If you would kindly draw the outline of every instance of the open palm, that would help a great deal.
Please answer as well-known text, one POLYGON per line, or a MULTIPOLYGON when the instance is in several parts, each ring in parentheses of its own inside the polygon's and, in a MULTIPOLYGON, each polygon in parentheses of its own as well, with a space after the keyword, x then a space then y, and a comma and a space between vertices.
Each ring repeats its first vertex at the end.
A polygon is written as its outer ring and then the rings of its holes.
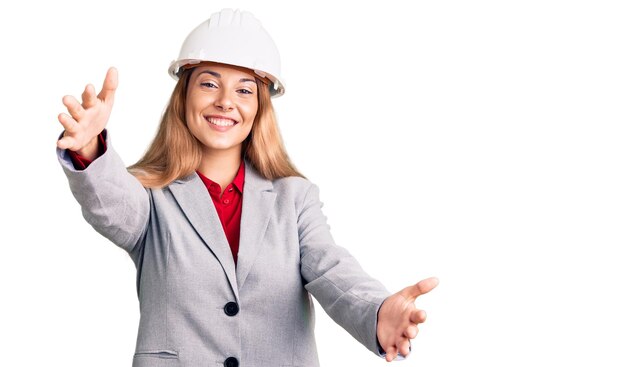
POLYGON ((423 323, 426 319, 426 313, 422 310, 417 309, 414 303, 416 298, 434 289, 438 284, 438 278, 428 278, 408 287, 388 297, 381 306, 378 315, 377 337, 381 346, 386 353, 386 360, 389 362, 394 360, 398 354, 406 356, 410 353, 410 339, 415 338, 418 332, 418 324, 423 323))
POLYGON ((58 119, 65 130, 62 138, 57 141, 57 146, 62 149, 69 149, 76 152, 86 158, 91 159, 95 158, 97 151, 97 137, 105 128, 109 118, 113 105, 114 95, 118 85, 118 77, 116 68, 110 68, 107 72, 101 91, 96 96, 94 86, 88 83, 82 95, 82 104, 75 97, 67 95, 63 97, 63 103, 67 109, 69 114, 63 113, 59 114, 58 119))

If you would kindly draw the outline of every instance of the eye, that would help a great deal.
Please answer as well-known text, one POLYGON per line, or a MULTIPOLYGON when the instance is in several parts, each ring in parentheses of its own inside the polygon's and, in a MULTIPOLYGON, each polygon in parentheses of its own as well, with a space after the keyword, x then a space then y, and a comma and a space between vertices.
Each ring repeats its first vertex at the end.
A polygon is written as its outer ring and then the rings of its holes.
POLYGON ((241 90, 237 90, 243 93, 241 94, 252 94, 254 93, 246 89, 239 89, 241 90))
POLYGON ((200 84, 202 85, 201 86, 207 87, 209 88, 213 87, 217 87, 214 83, 210 82, 204 82, 200 84))

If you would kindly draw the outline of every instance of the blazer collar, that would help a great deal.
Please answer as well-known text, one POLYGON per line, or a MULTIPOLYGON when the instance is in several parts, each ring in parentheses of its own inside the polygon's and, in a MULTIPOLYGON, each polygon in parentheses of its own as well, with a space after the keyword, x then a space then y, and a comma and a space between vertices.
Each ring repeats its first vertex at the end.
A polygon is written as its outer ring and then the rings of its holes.
POLYGON ((195 172, 187 177, 174 181, 169 187, 184 213, 209 250, 214 254, 220 263, 238 300, 239 298, 238 291, 243 285, 254 263, 255 258, 259 252, 274 206, 276 194, 273 190, 273 181, 263 178, 250 162, 245 160, 245 179, 243 196, 238 263, 236 269, 230 248, 214 205, 201 179, 195 172))
POLYGON ((262 246, 262 241, 265 235, 275 202, 276 194, 273 190, 273 185, 272 181, 262 177, 249 161, 245 161, 246 170, 243 197, 241 222, 240 227, 240 240, 236 273, 239 289, 241 289, 247 277, 262 246))
POLYGON ((219 218, 212 200, 204 184, 196 172, 182 179, 177 180, 170 184, 169 188, 188 220, 209 249, 219 261, 226 275, 237 300, 239 301, 238 291, 235 272, 235 267, 230 248, 219 218))

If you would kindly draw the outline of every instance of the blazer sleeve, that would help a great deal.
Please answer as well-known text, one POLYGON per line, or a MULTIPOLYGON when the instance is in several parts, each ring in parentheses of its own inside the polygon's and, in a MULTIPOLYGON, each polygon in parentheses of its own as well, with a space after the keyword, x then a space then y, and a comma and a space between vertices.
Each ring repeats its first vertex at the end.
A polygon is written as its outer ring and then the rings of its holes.
POLYGON ((111 145, 108 133, 106 139, 107 150, 84 170, 75 169, 69 154, 67 150, 57 148, 57 157, 69 182, 71 192, 81 206, 82 213, 87 222, 98 232, 111 241, 128 252, 133 251, 142 238, 147 227, 150 210, 150 201, 148 193, 138 180, 127 171, 121 159, 111 145))
POLYGON ((368 275, 361 267, 353 256, 345 249, 335 244, 325 217, 321 210, 323 205, 319 198, 319 191, 316 185, 311 184, 305 196, 298 219, 298 226, 301 254, 301 273, 305 283, 305 287, 318 301, 330 317, 367 348, 378 356, 383 355, 379 349, 376 332, 377 324, 377 313, 383 301, 390 294, 382 284, 368 275))

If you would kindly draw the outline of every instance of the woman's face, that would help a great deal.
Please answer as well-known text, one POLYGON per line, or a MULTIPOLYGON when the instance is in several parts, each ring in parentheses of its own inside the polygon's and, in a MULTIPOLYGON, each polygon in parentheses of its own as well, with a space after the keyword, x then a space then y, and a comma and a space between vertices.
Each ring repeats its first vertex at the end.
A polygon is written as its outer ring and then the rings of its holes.
POLYGON ((186 97, 186 117, 188 128, 192 133, 205 147, 209 151, 231 152, 240 154, 242 143, 250 133, 258 108, 257 86, 253 72, 247 69, 221 64, 209 63, 196 67, 191 74, 186 97))

